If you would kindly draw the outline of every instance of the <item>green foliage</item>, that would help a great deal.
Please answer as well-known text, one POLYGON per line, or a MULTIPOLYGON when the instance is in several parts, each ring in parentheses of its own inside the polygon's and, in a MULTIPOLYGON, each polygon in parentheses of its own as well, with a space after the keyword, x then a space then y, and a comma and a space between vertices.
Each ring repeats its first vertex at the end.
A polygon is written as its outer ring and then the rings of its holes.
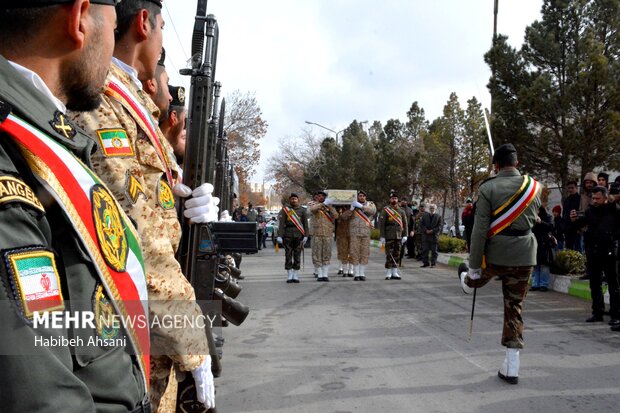
POLYGON ((371 230, 371 236, 370 236, 372 240, 379 240, 380 238, 380 231, 378 228, 374 228, 372 229, 371 230))
POLYGON ((462 239, 446 236, 448 235, 440 235, 438 242, 438 251, 446 253, 461 253, 466 252, 466 241, 462 239))
POLYGON ((582 274, 585 270, 585 256, 577 251, 569 250, 563 250, 558 252, 555 260, 551 267, 551 272, 561 275, 572 274, 582 274))

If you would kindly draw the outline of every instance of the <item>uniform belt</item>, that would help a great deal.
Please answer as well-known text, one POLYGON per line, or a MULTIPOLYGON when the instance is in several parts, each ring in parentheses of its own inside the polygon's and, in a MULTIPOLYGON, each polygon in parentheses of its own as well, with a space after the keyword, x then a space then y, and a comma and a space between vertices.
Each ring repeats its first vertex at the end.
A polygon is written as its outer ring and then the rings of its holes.
POLYGON ((140 406, 137 407, 132 410, 131 413, 150 413, 152 412, 150 402, 148 401, 143 401, 140 406))
POLYGON ((531 234, 531 230, 519 230, 508 228, 506 228, 498 233, 497 235, 512 236, 523 236, 531 234))

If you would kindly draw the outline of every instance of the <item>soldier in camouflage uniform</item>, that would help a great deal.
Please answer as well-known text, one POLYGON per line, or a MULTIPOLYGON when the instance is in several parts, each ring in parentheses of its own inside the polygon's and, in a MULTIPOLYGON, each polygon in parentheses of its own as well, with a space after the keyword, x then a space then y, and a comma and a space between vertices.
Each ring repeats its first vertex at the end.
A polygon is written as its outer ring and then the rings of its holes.
POLYGON ((146 297, 143 271, 132 271, 142 265, 137 243, 134 265, 128 264, 129 240, 136 237, 129 220, 89 168, 93 140, 64 117, 66 110, 91 110, 100 104, 99 95, 112 54, 115 23, 114 0, 76 0, 69 6, 65 0, 3 1, 0 10, 0 185, 0 249, 3 253, 0 268, 0 409, 5 413, 41 412, 149 412, 147 391, 148 343, 147 329, 137 326, 133 331, 144 334, 144 348, 124 324, 105 329, 96 314, 94 329, 81 325, 58 329, 33 325, 34 311, 43 316, 54 314, 95 314, 97 309, 114 316, 125 317, 128 302, 127 289, 133 290, 131 301, 146 297), (73 343, 36 343, 39 338, 73 340, 73 343), (95 200, 95 193, 109 220, 105 228, 99 224, 104 213, 95 200), (104 338, 114 338, 112 345, 99 344, 104 338), (111 241, 105 234, 120 236, 111 241), (116 273, 124 280, 117 283, 116 273), (123 344, 115 340, 123 337, 123 344))
POLYGON ((421 220, 425 213, 425 203, 420 203, 419 210, 414 219, 414 241, 415 245, 416 257, 418 260, 422 260, 423 238, 423 232, 421 226, 421 220))
POLYGON ((366 281, 365 271, 368 261, 370 253, 370 234, 373 227, 372 219, 376 212, 376 205, 371 201, 367 201, 367 194, 362 190, 358 191, 357 200, 352 203, 350 210, 343 213, 343 216, 348 217, 349 222, 350 246, 350 252, 349 252, 351 263, 354 268, 354 281, 366 281))
POLYGON ((469 268, 464 263, 458 268, 463 290, 468 293, 472 288, 484 287, 493 277, 498 276, 502 282, 504 301, 504 320, 501 344, 507 348, 506 357, 498 373, 500 378, 512 384, 518 384, 519 350, 523 348, 523 321, 522 317, 523 303, 528 290, 529 279, 536 261, 537 242, 531 230, 536 221, 537 213, 541 203, 540 191, 541 185, 530 177, 521 175, 517 169, 518 162, 516 150, 512 144, 504 144, 497 148, 492 160, 498 175, 484 181, 480 186, 471 241, 471 249, 469 257, 469 268))
MULTIPOLYGON (((185 203, 185 214, 193 224, 217 219, 217 209, 211 196, 212 186, 206 183, 193 191, 179 183, 178 167, 171 157, 172 149, 157 126, 159 111, 151 99, 143 92, 140 81, 153 78, 162 47, 162 27, 161 2, 157 0, 124 0, 116 6, 118 21, 113 63, 110 67, 103 102, 98 110, 87 113, 73 113, 73 120, 98 139, 99 146, 92 158, 94 169, 109 187, 127 213, 135 222, 142 239, 151 317, 178 314, 179 303, 185 303, 183 315, 196 319, 203 315, 195 300, 194 289, 185 277, 175 256, 181 237, 181 227, 178 220, 173 187, 177 196, 194 196, 185 203)), ((203 392, 199 392, 198 399, 210 408, 214 405, 213 380, 206 336, 201 329, 178 329, 161 327, 151 329, 154 355, 151 359, 151 401, 154 411, 173 411, 176 389, 165 390, 168 385, 176 387, 176 380, 168 380, 174 364, 182 371, 191 371, 197 384, 204 383, 203 392)))
POLYGON ((309 204, 309 209, 312 216, 312 258, 314 267, 318 269, 318 281, 329 281, 328 274, 332 251, 335 222, 339 215, 335 208, 331 206, 332 202, 331 199, 327 198, 327 193, 323 191, 317 191, 315 194, 315 201, 309 204))
POLYGON ((402 246, 407 240, 408 226, 406 212, 398 205, 398 194, 393 191, 390 194, 390 204, 382 209, 379 220, 381 243, 385 245, 385 251, 386 257, 385 268, 387 269, 386 280, 393 279, 400 280, 401 278, 397 271, 398 263, 402 246))
POLYGON ((342 274, 343 278, 348 276, 353 277, 353 266, 351 262, 349 251, 350 251, 350 245, 349 220, 352 213, 346 214, 346 210, 344 207, 340 207, 336 211, 340 214, 336 222, 336 228, 335 233, 338 259, 340 263, 340 268, 337 274, 342 274))
POLYGON ((287 283, 299 283, 299 276, 298 272, 301 266, 301 254, 307 240, 308 228, 308 216, 305 208, 299 205, 299 198, 296 193, 292 193, 289 197, 289 203, 279 212, 278 219, 279 220, 277 242, 283 244, 285 249, 285 268, 288 274, 287 283))

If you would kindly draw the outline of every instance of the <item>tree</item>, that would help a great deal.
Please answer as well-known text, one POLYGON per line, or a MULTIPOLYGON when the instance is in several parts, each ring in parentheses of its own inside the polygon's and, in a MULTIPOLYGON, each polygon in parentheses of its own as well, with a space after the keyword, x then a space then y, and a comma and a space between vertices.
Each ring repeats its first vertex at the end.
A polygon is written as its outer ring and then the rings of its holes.
POLYGON ((488 86, 493 97, 493 133, 499 142, 513 141, 518 150, 523 169, 543 175, 547 173, 564 186, 575 172, 581 176, 596 167, 619 168, 620 154, 617 150, 617 143, 620 136, 620 95, 618 88, 620 77, 619 55, 620 47, 620 0, 544 0, 541 19, 526 28, 525 43, 518 52, 507 45, 505 36, 500 36, 485 57, 494 75, 488 86))
POLYGON ((241 186, 246 185, 260 159, 260 153, 259 148, 260 140, 267 134, 268 123, 262 117, 262 112, 255 97, 254 93, 247 92, 243 94, 238 90, 234 90, 226 99, 226 106, 227 112, 225 116, 224 129, 227 134, 229 154, 231 161, 234 166, 239 178, 241 186))
POLYGON ((486 129, 481 105, 474 96, 467 103, 467 108, 464 114, 463 123, 463 140, 458 162, 458 168, 463 179, 464 183, 464 194, 460 194, 462 198, 473 195, 477 190, 479 183, 488 176, 488 169, 490 162, 486 134, 486 129))

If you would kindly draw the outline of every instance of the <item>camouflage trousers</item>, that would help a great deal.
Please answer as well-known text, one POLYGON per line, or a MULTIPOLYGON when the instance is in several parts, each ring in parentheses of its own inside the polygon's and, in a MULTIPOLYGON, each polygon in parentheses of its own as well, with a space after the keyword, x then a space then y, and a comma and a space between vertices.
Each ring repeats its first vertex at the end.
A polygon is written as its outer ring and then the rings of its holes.
POLYGON ((400 257, 401 249, 401 239, 390 239, 385 241, 385 252, 386 258, 385 267, 386 269, 393 268, 397 268, 400 257))
POLYGON ((312 251, 312 261, 314 266, 316 267, 330 264, 331 257, 332 253, 332 237, 330 236, 327 237, 323 236, 313 236, 311 245, 312 251))
POLYGON ((176 403, 178 383, 176 379, 172 361, 168 356, 151 356, 150 361, 151 368, 150 383, 150 399, 152 411, 158 413, 174 413, 176 410, 176 403))
POLYGON ((350 263, 354 265, 367 265, 370 252, 370 236, 351 236, 349 243, 350 248, 349 252, 350 256, 350 263))
POLYGON ((349 253, 350 249, 350 236, 340 236, 336 238, 337 254, 337 259, 343 263, 350 263, 350 257, 349 253))
POLYGON ((415 233, 417 234, 414 236, 414 240, 415 250, 417 254, 416 257, 421 257, 423 248, 422 236, 423 235, 415 233))
POLYGON ((532 273, 533 266, 525 266, 513 267, 492 265, 490 264, 482 272, 480 279, 472 280, 468 277, 465 278, 465 283, 470 287, 479 288, 485 285, 492 279, 497 276, 501 277, 504 306, 504 319, 501 344, 506 347, 520 349, 524 347, 523 334, 524 327, 522 315, 523 307, 523 302, 527 294, 529 287, 529 280, 532 273))
POLYGON ((293 269, 295 270, 299 270, 301 266, 301 254, 304 247, 302 238, 283 237, 283 243, 285 250, 285 270, 293 269))

